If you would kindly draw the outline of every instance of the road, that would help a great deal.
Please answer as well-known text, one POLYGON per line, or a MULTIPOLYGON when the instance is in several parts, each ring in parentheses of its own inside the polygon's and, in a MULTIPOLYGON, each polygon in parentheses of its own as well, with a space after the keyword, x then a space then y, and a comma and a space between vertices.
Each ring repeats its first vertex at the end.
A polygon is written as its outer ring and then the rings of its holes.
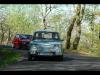
POLYGON ((27 58, 27 50, 16 50, 16 51, 21 53, 22 55, 21 59, 17 62, 13 64, 8 66, 5 68, 0 70, 1 71, 84 71, 82 70, 87 71, 100 71, 100 59, 98 58, 93 57, 81 56, 77 54, 65 53, 64 55, 64 59, 63 61, 49 60, 49 59, 47 60, 43 59, 39 60, 41 59, 34 61, 28 61, 27 58))

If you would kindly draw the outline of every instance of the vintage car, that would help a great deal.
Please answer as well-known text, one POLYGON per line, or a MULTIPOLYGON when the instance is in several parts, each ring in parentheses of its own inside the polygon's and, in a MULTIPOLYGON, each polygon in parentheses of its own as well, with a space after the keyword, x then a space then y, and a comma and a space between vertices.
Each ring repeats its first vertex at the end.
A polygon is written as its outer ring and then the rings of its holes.
POLYGON ((30 43, 30 47, 28 53, 28 60, 33 60, 39 57, 50 57, 57 58, 59 60, 63 60, 63 50, 62 46, 63 42, 62 44, 63 40, 61 40, 58 32, 47 31, 45 30, 40 30, 42 31, 38 31, 34 32, 33 38, 31 42, 30 43))
POLYGON ((12 40, 12 47, 18 49, 22 48, 29 49, 29 44, 32 39, 32 35, 24 34, 17 34, 13 37, 15 38, 12 40))

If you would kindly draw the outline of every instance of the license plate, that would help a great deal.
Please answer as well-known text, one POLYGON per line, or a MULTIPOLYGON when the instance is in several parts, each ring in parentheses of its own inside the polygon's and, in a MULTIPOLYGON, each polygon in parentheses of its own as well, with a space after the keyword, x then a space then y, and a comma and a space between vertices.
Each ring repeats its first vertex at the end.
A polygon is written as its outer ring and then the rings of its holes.
POLYGON ((52 55, 52 53, 39 53, 39 55, 52 55))

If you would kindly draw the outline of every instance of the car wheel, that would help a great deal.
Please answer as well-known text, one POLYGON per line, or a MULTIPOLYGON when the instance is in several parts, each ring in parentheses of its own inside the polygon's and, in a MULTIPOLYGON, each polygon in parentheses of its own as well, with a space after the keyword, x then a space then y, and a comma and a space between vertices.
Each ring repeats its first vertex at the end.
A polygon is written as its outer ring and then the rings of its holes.
POLYGON ((32 56, 30 55, 28 55, 28 61, 32 61, 32 56))
POLYGON ((58 61, 63 61, 63 56, 58 56, 58 61))
POLYGON ((28 54, 28 61, 32 61, 32 55, 28 54))

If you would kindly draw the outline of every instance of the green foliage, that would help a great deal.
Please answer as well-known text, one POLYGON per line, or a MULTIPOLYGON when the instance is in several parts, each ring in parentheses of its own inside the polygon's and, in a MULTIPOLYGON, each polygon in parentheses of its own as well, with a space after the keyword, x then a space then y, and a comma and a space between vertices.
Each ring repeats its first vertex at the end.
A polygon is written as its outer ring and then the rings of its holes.
MULTIPOLYGON (((30 34, 34 32, 36 30, 42 27, 39 26, 41 22, 41 19, 37 16, 35 16, 39 14, 38 11, 40 10, 36 10, 36 7, 39 9, 37 5, 31 6, 33 5, 28 5, 27 9, 28 7, 30 9, 31 7, 31 10, 28 11, 26 8, 26 5, 21 6, 23 5, 8 5, 8 8, 5 8, 6 10, 1 13, 4 13, 5 12, 6 15, 4 15, 5 20, 3 22, 3 26, 2 24, 3 30, 2 32, 0 29, 0 35, 1 35, 3 31, 4 33, 3 32, 4 36, 5 41, 6 39, 5 45, 7 42, 7 38, 8 40, 10 35, 10 42, 11 40, 12 39, 14 35, 18 33, 19 34, 30 34), (35 12, 37 13, 32 13, 35 12)), ((2 40, 1 36, 0 39, 1 40, 2 40)), ((1 29, 1 25, 0 27, 1 29)))
POLYGON ((16 52, 11 49, 7 48, 4 48, 0 49, 0 68, 6 67, 8 65, 16 62, 20 59, 21 55, 20 54, 16 52))
POLYGON ((78 48, 78 52, 82 52, 91 56, 95 56, 100 57, 100 45, 99 47, 100 43, 100 40, 97 36, 92 34, 92 32, 84 32, 86 33, 82 33, 81 40, 78 48))
POLYGON ((91 19, 92 17, 93 19, 93 12, 90 11, 92 10, 86 9, 85 12, 85 20, 90 21, 91 19))
MULTIPOLYGON (((26 5, 25 3, 24 5, 18 4, 14 4, 16 5, 11 4, 9 5, 0 5, 0 42, 2 39, 2 35, 4 34, 3 44, 7 44, 10 35, 10 45, 13 37, 16 33, 23 34, 33 34, 34 31, 38 30, 43 29, 43 18, 41 13, 43 13, 45 16, 45 10, 46 12, 44 5, 42 8, 40 4, 31 5, 31 4, 26 5), (1 23, 1 17, 5 18, 4 19, 1 23)), ((93 5, 86 5, 84 20, 81 22, 86 21, 84 22, 88 25, 81 24, 83 30, 82 31, 81 38, 78 49, 79 51, 82 50, 84 52, 91 52, 93 54, 97 54, 99 57, 100 53, 99 51, 100 49, 100 41, 98 37, 99 36, 100 28, 100 24, 96 22, 95 21, 97 17, 100 17, 100 15, 95 15, 100 12, 99 11, 100 8, 97 9, 97 7, 93 5), (84 29, 87 28, 86 30, 84 29), (90 30, 87 30, 88 29, 90 30), (92 30, 93 29, 95 30, 92 30)), ((52 30, 53 31, 57 31, 61 33, 61 38, 65 39, 64 40, 67 38, 66 33, 70 24, 72 18, 75 13, 73 10, 76 8, 74 7, 69 5, 63 8, 63 5, 52 5, 53 9, 52 11, 46 18, 47 25, 49 25, 48 29, 52 30), (67 7, 71 9, 69 9, 67 11, 67 7), (66 10, 63 10, 64 9, 66 10)), ((71 41, 71 45, 73 41, 75 36, 76 31, 73 31, 72 34, 73 35, 71 41)), ((98 6, 100 6, 99 4, 98 6)), ((67 41, 63 41, 65 42, 67 41)), ((64 45, 65 47, 65 44, 64 45)))

